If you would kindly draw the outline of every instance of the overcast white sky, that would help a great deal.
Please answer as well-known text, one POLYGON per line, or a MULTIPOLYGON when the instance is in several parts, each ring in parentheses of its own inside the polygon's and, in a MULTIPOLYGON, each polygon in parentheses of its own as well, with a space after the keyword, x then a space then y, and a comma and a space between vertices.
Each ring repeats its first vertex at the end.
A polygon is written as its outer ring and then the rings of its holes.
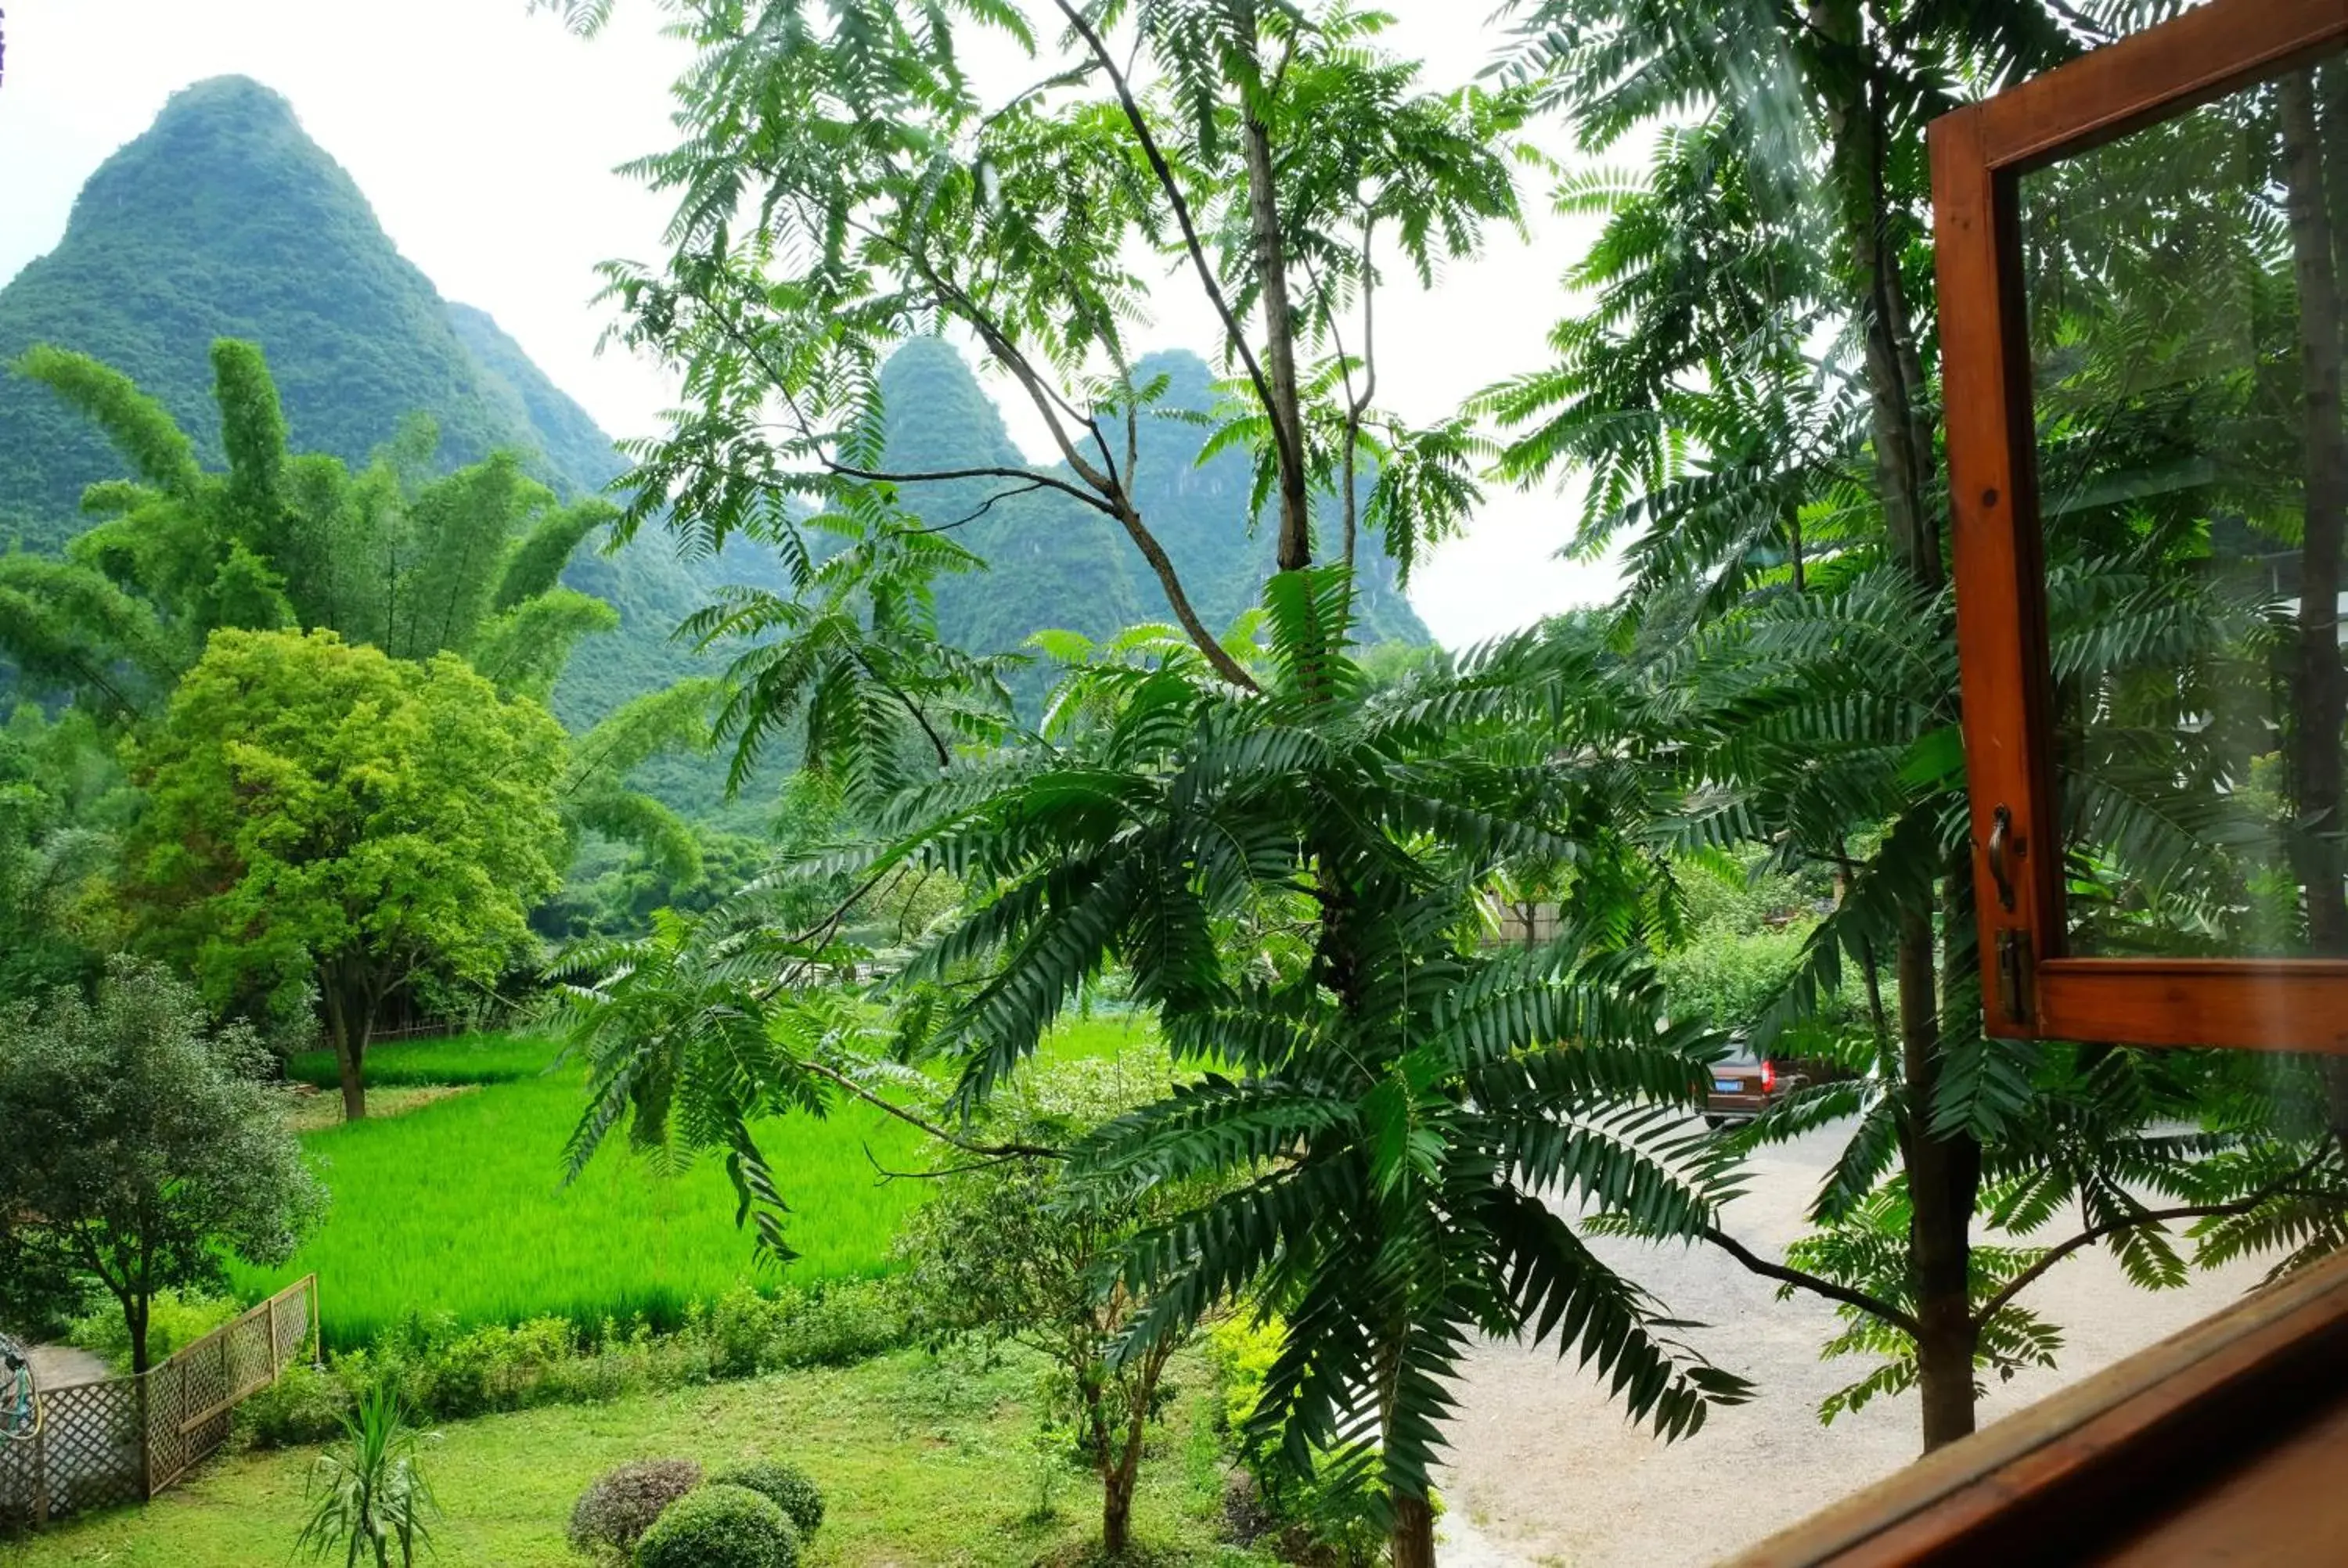
MULTIPOLYGON (((674 394, 658 369, 596 348, 606 314, 591 302, 598 261, 657 256, 665 205, 612 169, 624 160, 669 145, 666 88, 685 58, 682 46, 659 36, 651 0, 633 0, 602 37, 584 43, 517 0, 5 0, 6 77, 0 84, 0 281, 57 243, 77 189, 106 156, 144 129, 173 90, 215 74, 248 74, 289 97, 308 132, 351 172, 395 242, 449 298, 487 309, 614 436, 653 433, 674 394)), ((1557 280, 1587 234, 1537 211, 1530 245, 1499 233, 1490 254, 1454 272, 1438 292, 1381 304, 1383 395, 1408 417, 1436 416, 1479 386, 1542 362, 1542 337, 1561 302, 1557 280)), ((1612 592, 1611 569, 1553 560, 1572 518, 1565 497, 1497 493, 1470 532, 1422 568, 1411 598, 1440 641, 1462 646, 1612 592)), ((1427 60, 1430 85, 1463 81, 1483 64, 1496 40, 1478 26, 1488 0, 1386 0, 1400 20, 1390 45, 1427 60)), ((1152 338, 1210 352, 1216 340, 1192 291, 1170 284, 1152 338)))

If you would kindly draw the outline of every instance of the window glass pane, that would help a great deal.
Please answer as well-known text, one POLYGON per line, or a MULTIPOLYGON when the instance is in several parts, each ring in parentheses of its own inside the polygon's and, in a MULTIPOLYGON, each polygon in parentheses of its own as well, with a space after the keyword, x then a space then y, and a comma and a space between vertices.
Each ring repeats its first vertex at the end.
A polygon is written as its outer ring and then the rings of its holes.
POLYGON ((2341 415, 2341 298, 2348 235, 2348 65, 2334 57, 2187 112, 2023 178, 2019 195, 2055 693, 2055 763, 2065 811, 2068 951, 2080 956, 2348 956, 2342 834, 2343 678, 2337 627, 2348 461, 2341 415))

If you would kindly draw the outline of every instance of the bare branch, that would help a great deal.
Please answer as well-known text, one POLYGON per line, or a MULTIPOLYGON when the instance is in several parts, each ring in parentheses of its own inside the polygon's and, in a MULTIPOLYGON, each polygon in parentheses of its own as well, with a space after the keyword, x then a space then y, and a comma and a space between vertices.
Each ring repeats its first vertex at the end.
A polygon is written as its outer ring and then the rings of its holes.
POLYGON ((1043 1157, 1028 1151, 1016 1150, 973 1158, 970 1163, 933 1171, 897 1171, 882 1165, 872 1153, 869 1143, 862 1147, 868 1163, 883 1184, 898 1181, 941 1181, 993 1168, 1016 1161, 1043 1157))
POLYGON ((1065 1159, 1065 1152, 1042 1146, 1018 1143, 990 1144, 973 1142, 871 1091, 845 1072, 819 1061, 808 1061, 799 1064, 808 1071, 832 1083, 867 1103, 938 1140, 970 1154, 992 1160, 1021 1158, 1065 1159))
POLYGON ((974 510, 951 522, 897 530, 901 535, 911 537, 945 533, 969 525, 988 515, 998 503, 1045 488, 1040 481, 1030 481, 1009 489, 993 493, 974 510))
POLYGON ((1241 361, 1268 414, 1283 462, 1301 473, 1303 460, 1283 423, 1273 390, 1213 272, 1179 182, 1158 142, 1123 71, 1116 65, 1100 34, 1071 0, 1054 0, 1056 6, 1085 42, 1110 78, 1125 115, 1162 190, 1166 192, 1184 239, 1185 248, 1209 299, 1226 330, 1227 339, 1241 361))
POLYGON ((1889 1302, 1802 1270, 1766 1260, 1718 1228, 1706 1225, 1700 1234, 1750 1271, 1861 1310, 1912 1336, 1921 1335, 1921 1325, 1917 1319, 1889 1302))

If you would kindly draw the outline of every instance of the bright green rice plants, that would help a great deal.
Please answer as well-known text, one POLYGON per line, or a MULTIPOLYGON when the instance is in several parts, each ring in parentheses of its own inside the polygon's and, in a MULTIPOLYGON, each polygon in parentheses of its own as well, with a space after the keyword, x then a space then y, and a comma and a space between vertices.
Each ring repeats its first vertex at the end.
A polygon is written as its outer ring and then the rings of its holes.
POLYGON ((693 1460, 670 1458, 633 1461, 614 1468, 597 1480, 577 1499, 566 1533, 573 1551, 604 1564, 623 1565, 631 1560, 638 1543, 667 1508, 700 1485, 704 1473, 701 1465, 693 1460))
POLYGON ((310 1483, 311 1512, 296 1541, 295 1551, 320 1560, 340 1556, 347 1568, 371 1563, 377 1568, 389 1568, 395 1558, 401 1568, 413 1568, 418 1547, 428 1545, 429 1529, 440 1511, 421 1469, 419 1435, 410 1424, 395 1393, 378 1387, 362 1396, 345 1424, 345 1443, 320 1456, 310 1483))
MULTIPOLYGON (((510 1083, 546 1075, 553 1067, 559 1050, 559 1042, 529 1034, 492 1031, 409 1042, 376 1044, 367 1057, 364 1072, 368 1087, 510 1083)), ((286 1076, 293 1081, 328 1090, 339 1086, 338 1067, 331 1050, 299 1052, 286 1061, 286 1076)))
MULTIPOLYGON (((254 1300, 314 1269, 322 1278, 322 1332, 330 1350, 372 1345, 423 1301, 468 1328, 561 1316, 592 1337, 607 1318, 678 1329, 693 1302, 715 1303, 755 1276, 751 1245, 731 1224, 730 1185, 717 1161, 702 1161, 675 1174, 613 1148, 566 1185, 558 1181, 562 1152, 582 1104, 584 1078, 569 1071, 490 1084, 396 1117, 377 1118, 304 1134, 302 1144, 334 1197, 324 1225, 282 1269, 230 1268, 238 1293, 254 1300)), ((790 1277, 802 1289, 873 1277, 889 1268, 888 1244, 901 1216, 919 1200, 918 1184, 876 1184, 864 1149, 892 1169, 911 1166, 917 1133, 874 1112, 845 1112, 829 1120, 768 1123, 769 1152, 797 1173, 806 1202, 791 1230, 801 1256, 790 1277)), ((390 1047, 384 1055, 439 1049, 438 1044, 390 1047)))
POLYGON ((799 1534, 788 1515, 773 1501, 745 1487, 713 1483, 697 1489, 666 1508, 639 1542, 634 1556, 635 1568, 795 1568, 800 1558, 799 1534))

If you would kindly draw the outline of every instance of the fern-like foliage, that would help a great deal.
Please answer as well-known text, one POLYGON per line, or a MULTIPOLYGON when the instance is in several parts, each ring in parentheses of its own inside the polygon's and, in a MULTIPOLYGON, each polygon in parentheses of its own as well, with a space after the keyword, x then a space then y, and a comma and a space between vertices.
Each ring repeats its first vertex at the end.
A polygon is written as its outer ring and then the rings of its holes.
POLYGON ((1537 720, 1602 702, 1601 655, 1523 637, 1386 687, 1370 682, 1346 654, 1351 584, 1336 566, 1276 578, 1265 595, 1254 690, 1231 685, 1188 645, 1143 633, 1104 647, 1047 639, 1067 664, 1050 731, 1004 753, 959 752, 893 796, 863 877, 913 865, 948 869, 982 895, 885 985, 898 1024, 885 1042, 826 1010, 856 1006, 798 988, 836 956, 757 928, 669 924, 648 944, 579 950, 571 962, 581 1047, 594 1063, 598 1099, 579 1133, 582 1152, 624 1121, 652 1143, 676 1135, 730 1152, 742 1202, 779 1236, 779 1194, 746 1134, 756 1114, 850 1092, 839 1081, 911 1055, 950 1073, 946 1112, 974 1113, 1031 1059, 1062 1012, 1112 967, 1159 1021, 1183 1081, 1069 1150, 1071 1178, 1200 1193, 1132 1238, 1118 1268, 1148 1304, 1127 1341, 1135 1355, 1242 1296, 1279 1311, 1287 1333, 1251 1437, 1292 1467, 1350 1472, 1338 1456, 1377 1456, 1357 1477, 1379 1496, 1425 1498, 1458 1359, 1476 1333, 1523 1334, 1591 1364, 1636 1415, 1671 1437, 1695 1430, 1711 1406, 1745 1398, 1745 1383, 1673 1340, 1663 1308, 1592 1254, 1559 1214, 1584 1203, 1622 1209, 1661 1234, 1692 1235, 1735 1189, 1690 1114, 1714 1040, 1664 1021, 1662 990, 1612 890, 1645 876, 1649 849, 1616 828, 1626 771, 1612 757, 1560 759, 1537 720), (1540 948, 1494 949, 1482 944, 1482 893, 1511 866, 1570 865, 1590 897, 1540 948))

